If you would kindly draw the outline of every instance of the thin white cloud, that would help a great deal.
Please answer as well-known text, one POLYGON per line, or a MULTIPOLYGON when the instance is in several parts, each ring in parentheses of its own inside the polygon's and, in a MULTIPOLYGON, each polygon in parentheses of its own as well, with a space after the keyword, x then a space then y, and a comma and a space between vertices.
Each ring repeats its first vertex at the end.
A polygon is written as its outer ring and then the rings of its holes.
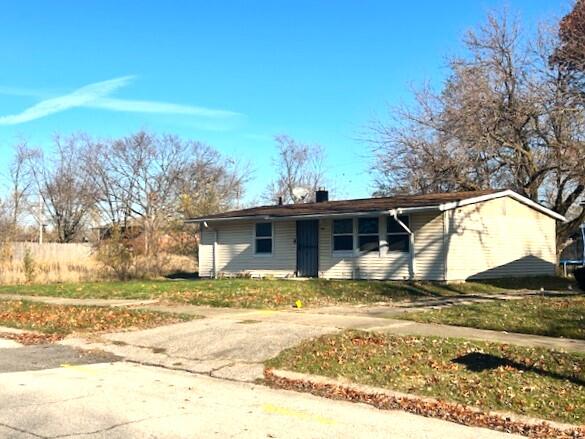
POLYGON ((83 106, 103 96, 106 96, 116 90, 128 84, 132 78, 131 76, 126 76, 120 78, 94 83, 80 88, 67 95, 44 100, 32 106, 20 113, 14 115, 0 116, 0 125, 13 125, 31 121, 37 119, 70 109, 83 106))
MULTIPOLYGON (((223 119, 241 115, 239 113, 203 107, 144 100, 129 100, 108 97, 115 91, 129 84, 134 79, 133 75, 122 77, 95 83, 82 87, 68 94, 59 97, 47 98, 18 114, 0 116, 0 125, 14 125, 27 122, 71 109, 83 107, 122 112, 149 113, 187 115, 212 119, 223 119)), ((0 94, 10 95, 40 97, 45 95, 39 91, 17 88, 0 86, 0 94)))
POLYGON ((23 88, 14 87, 0 86, 0 95, 18 96, 42 98, 46 97, 46 95, 36 90, 34 90, 23 88))
POLYGON ((219 110, 202 107, 185 105, 170 103, 153 101, 137 100, 130 100, 110 98, 100 98, 86 105, 88 107, 104 109, 113 111, 147 113, 160 113, 190 115, 211 118, 223 118, 237 116, 239 113, 223 110, 219 110))

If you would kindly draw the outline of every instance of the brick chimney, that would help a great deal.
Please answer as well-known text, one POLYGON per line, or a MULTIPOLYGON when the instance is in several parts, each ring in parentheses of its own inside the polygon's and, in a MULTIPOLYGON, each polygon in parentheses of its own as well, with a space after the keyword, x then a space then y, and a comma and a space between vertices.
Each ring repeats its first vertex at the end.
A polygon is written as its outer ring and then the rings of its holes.
POLYGON ((323 188, 320 188, 316 191, 315 196, 315 200, 317 203, 330 201, 329 200, 328 197, 328 191, 323 188))

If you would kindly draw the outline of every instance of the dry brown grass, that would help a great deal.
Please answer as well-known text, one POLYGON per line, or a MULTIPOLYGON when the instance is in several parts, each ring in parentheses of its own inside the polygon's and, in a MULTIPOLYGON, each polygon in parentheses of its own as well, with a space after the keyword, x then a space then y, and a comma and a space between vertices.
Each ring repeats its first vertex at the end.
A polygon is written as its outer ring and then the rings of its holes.
MULTIPOLYGON (((86 260, 73 263, 53 261, 43 261, 35 260, 34 283, 84 282, 104 279, 105 275, 100 264, 89 258, 86 260)), ((27 283, 22 261, 9 261, 0 264, 0 284, 20 284, 27 283)))
MULTIPOLYGON (((39 284, 87 282, 115 279, 114 274, 95 259, 93 249, 87 244, 58 244, 50 243, 41 245, 33 243, 13 243, 2 249, 2 258, 0 258, 0 284, 8 285, 23 284, 27 283, 23 260, 25 252, 29 250, 32 257, 34 268, 34 283, 39 284)), ((153 272, 171 273, 179 271, 192 272, 197 270, 196 259, 185 256, 171 255, 163 255, 155 260, 139 256, 136 260, 136 274, 142 278, 149 278, 153 272)))
POLYGON ((33 262, 33 282, 38 283, 83 282, 103 279, 105 274, 93 257, 91 246, 83 244, 59 244, 49 243, 40 245, 35 243, 11 243, 6 245, 3 251, 3 257, 0 263, 0 284, 22 284, 27 282, 23 258, 28 249, 33 262))

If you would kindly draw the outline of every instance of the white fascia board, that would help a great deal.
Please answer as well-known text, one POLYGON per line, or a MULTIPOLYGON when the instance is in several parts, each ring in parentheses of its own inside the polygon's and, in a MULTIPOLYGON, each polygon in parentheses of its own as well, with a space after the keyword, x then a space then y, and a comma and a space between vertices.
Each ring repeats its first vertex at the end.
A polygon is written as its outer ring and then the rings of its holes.
POLYGON ((444 203, 439 206, 441 211, 451 210, 460 207, 472 204, 488 201, 494 199, 505 197, 509 197, 514 199, 519 202, 539 211, 560 221, 565 222, 567 221, 565 217, 537 203, 532 200, 517 193, 511 190, 505 190, 503 191, 494 193, 466 199, 455 202, 444 203))
POLYGON ((328 218, 342 218, 384 215, 405 214, 429 211, 440 210, 440 205, 434 205, 430 206, 425 206, 405 208, 398 208, 389 210, 375 211, 334 213, 316 214, 281 216, 260 215, 256 216, 245 216, 222 218, 203 218, 194 220, 192 219, 185 220, 185 223, 208 223, 215 222, 238 221, 283 221, 309 219, 328 218))
POLYGON ((205 218, 194 220, 185 220, 186 223, 218 222, 235 221, 284 221, 302 219, 331 218, 364 216, 372 216, 385 214, 389 211, 372 211, 370 212, 354 212, 338 213, 316 214, 281 216, 260 215, 258 216, 247 216, 223 218, 205 218))

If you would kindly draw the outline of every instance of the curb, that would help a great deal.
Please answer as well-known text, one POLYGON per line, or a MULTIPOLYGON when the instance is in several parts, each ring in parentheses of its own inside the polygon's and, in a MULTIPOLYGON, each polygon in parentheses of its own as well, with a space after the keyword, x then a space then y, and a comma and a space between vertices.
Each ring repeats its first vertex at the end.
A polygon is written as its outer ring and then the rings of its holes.
POLYGON ((267 368, 264 372, 265 382, 272 387, 308 393, 328 398, 368 404, 382 410, 400 410, 427 417, 431 417, 469 426, 487 428, 494 430, 536 438, 585 439, 585 427, 546 421, 507 413, 487 411, 457 403, 450 403, 432 398, 424 397, 397 392, 386 389, 350 383, 346 380, 333 379, 325 377, 267 368))

